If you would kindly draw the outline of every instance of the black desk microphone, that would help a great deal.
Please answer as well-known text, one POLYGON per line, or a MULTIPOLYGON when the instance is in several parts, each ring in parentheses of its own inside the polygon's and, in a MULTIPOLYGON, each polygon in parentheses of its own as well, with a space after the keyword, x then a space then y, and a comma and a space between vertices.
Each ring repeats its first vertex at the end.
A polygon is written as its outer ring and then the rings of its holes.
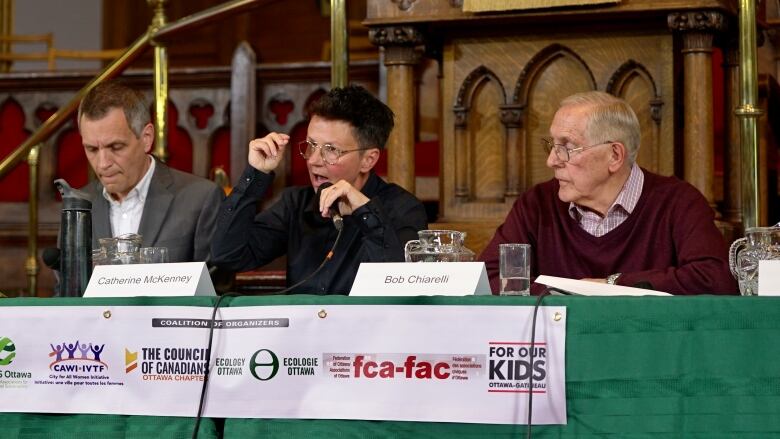
MULTIPOLYGON (((336 203, 333 203, 329 208, 329 214, 333 222, 336 229, 340 231, 343 227, 343 219, 339 211, 336 203)), ((320 199, 321 193, 325 188, 332 186, 332 183, 328 182, 323 182, 317 190, 316 197, 318 204, 320 199)))

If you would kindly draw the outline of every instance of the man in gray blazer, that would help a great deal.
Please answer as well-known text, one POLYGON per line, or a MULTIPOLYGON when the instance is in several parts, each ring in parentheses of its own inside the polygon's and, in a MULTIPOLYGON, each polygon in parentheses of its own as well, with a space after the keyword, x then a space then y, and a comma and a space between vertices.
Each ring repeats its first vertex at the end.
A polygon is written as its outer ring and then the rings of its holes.
POLYGON ((92 221, 93 225, 93 247, 97 247, 98 238, 117 236, 128 233, 142 234, 142 247, 168 247, 170 262, 206 261, 209 257, 210 240, 214 231, 216 217, 223 194, 221 189, 211 181, 170 168, 150 155, 154 137, 154 130, 146 102, 140 93, 115 81, 108 81, 93 88, 81 102, 78 115, 79 128, 86 155, 98 179, 84 189, 93 195, 92 221))

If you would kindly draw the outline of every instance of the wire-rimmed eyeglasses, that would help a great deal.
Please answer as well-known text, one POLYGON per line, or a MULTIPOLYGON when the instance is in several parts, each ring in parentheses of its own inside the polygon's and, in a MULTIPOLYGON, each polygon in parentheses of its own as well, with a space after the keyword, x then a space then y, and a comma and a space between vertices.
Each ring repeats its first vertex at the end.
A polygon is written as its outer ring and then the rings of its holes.
POLYGON ((298 143, 299 152, 304 159, 308 160, 313 154, 315 149, 319 149, 322 158, 324 162, 330 165, 336 165, 340 157, 348 153, 357 151, 366 150, 372 148, 359 148, 344 150, 338 148, 328 143, 320 145, 315 142, 309 140, 305 140, 298 143))
POLYGON ((541 143, 548 155, 554 149, 557 158, 563 162, 568 162, 571 158, 572 155, 597 146, 614 143, 614 142, 610 140, 586 146, 571 148, 568 147, 564 144, 556 144, 553 139, 549 137, 541 138, 541 143))

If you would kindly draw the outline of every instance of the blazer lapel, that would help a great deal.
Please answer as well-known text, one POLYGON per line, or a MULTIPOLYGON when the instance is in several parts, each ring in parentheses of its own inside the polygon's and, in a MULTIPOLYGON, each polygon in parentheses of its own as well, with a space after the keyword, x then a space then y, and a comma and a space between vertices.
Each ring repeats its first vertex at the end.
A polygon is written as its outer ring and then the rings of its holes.
POLYGON ((109 203, 103 195, 103 187, 98 181, 94 184, 96 188, 92 206, 92 217, 91 219, 93 224, 92 229, 93 230, 92 243, 93 248, 99 248, 98 239, 106 237, 112 237, 113 235, 110 223, 110 208, 109 203))
POLYGON ((174 194, 172 190, 173 180, 170 169, 159 161, 157 160, 144 207, 143 213, 139 227, 139 232, 142 236, 142 246, 147 247, 154 246, 168 212, 172 204, 174 194))

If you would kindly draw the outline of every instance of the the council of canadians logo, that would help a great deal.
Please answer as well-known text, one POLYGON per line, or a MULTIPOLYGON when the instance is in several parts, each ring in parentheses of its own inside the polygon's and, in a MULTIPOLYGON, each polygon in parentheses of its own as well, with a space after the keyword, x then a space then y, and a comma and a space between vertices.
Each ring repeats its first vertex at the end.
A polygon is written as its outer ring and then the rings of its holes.
POLYGON ((11 364, 16 355, 16 350, 15 346, 13 342, 10 338, 6 337, 0 337, 0 366, 7 366, 11 364))

